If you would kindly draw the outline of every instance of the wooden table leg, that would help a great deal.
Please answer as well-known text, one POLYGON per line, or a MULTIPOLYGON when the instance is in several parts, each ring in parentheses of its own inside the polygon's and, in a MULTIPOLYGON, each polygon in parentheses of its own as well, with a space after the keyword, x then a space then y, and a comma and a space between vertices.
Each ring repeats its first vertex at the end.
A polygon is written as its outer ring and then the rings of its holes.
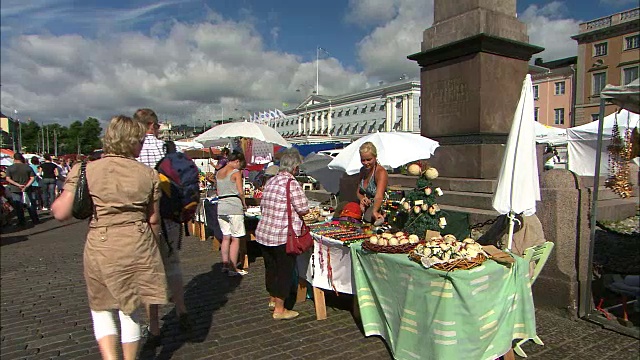
POLYGON ((353 316, 356 320, 361 321, 361 316, 358 301, 357 295, 355 294, 353 294, 353 316))
POLYGON ((515 355, 513 349, 511 348, 508 352, 503 355, 503 359, 506 360, 515 360, 515 355))
POLYGON ((204 222, 200 222, 199 225, 199 237, 200 241, 205 241, 206 239, 206 228, 204 222))
POLYGON ((316 315, 317 320, 324 320, 327 318, 326 309, 324 290, 316 287, 313 287, 314 300, 316 315))
POLYGON ((219 252, 220 250, 220 242, 217 238, 213 237, 211 238, 213 239, 212 250, 215 252, 219 252))
POLYGON ((296 300, 296 304, 301 303, 306 301, 307 293, 307 281, 299 277, 298 282, 298 286, 296 300))
POLYGON ((243 265, 242 269, 247 270, 249 269, 249 259, 247 254, 245 254, 244 257, 243 265))

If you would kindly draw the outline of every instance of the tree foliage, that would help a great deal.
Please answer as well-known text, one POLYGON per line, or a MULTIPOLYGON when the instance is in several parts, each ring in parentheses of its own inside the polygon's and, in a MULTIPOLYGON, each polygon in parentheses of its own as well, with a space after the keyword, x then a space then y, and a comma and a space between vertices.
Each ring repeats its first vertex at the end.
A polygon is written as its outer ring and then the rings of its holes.
MULTIPOLYGON (((101 147, 101 137, 102 129, 98 120, 89 116, 84 122, 78 120, 73 122, 67 127, 57 124, 49 124, 42 126, 36 122, 21 122, 22 148, 22 152, 27 153, 43 153, 48 152, 52 154, 56 154, 56 143, 58 155, 71 154, 77 154, 79 149, 81 154, 88 154, 101 147)), ((14 135, 18 137, 19 133, 14 135)))

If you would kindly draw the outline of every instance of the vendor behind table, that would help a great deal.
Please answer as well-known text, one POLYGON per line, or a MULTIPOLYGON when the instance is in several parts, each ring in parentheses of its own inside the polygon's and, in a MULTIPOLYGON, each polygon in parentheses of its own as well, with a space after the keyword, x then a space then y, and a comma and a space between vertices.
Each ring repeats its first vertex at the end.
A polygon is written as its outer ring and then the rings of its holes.
POLYGON ((372 142, 366 142, 361 145, 359 150, 362 166, 360 173, 360 180, 357 192, 357 196, 359 200, 360 206, 364 214, 363 220, 367 222, 374 222, 380 224, 384 221, 384 216, 381 209, 387 188, 388 178, 388 174, 386 169, 377 162, 377 149, 372 142))

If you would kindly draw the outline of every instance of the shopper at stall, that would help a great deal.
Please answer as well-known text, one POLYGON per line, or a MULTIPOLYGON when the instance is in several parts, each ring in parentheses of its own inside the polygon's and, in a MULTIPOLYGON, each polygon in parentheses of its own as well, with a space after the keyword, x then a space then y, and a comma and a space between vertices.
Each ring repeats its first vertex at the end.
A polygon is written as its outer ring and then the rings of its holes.
POLYGON ((218 198, 218 222, 223 235, 221 245, 222 271, 227 272, 229 276, 242 276, 249 273, 245 270, 237 268, 239 250, 240 238, 246 235, 244 223, 244 210, 246 210, 246 205, 243 186, 243 178, 240 171, 245 165, 245 159, 242 153, 235 151, 228 156, 228 160, 226 165, 216 173, 216 177, 218 198))
POLYGON ((43 194, 43 210, 47 210, 50 208, 56 197, 56 186, 57 178, 59 173, 58 166, 52 162, 51 154, 43 154, 44 162, 39 165, 42 171, 42 179, 40 183, 43 194))
MULTIPOLYGON (((184 291, 182 271, 180 260, 180 243, 184 233, 182 225, 170 219, 162 219, 163 229, 158 240, 168 285, 170 289, 170 299, 175 304, 180 328, 187 333, 191 328, 191 322, 187 310, 184 298, 184 291)), ((150 108, 137 109, 132 119, 142 124, 146 132, 140 152, 135 159, 154 170, 157 165, 172 149, 173 144, 159 139, 159 130, 160 126, 157 114, 150 108)), ((158 304, 150 304, 147 310, 149 321, 147 344, 159 344, 161 340, 158 304)))
POLYGON ((29 165, 25 163, 25 159, 21 153, 15 153, 13 156, 14 160, 13 164, 7 168, 5 180, 8 182, 8 186, 11 202, 15 210, 18 221, 18 226, 25 226, 26 224, 23 210, 25 206, 34 225, 40 223, 36 208, 36 200, 30 184, 34 181, 36 175, 29 165))
POLYGON ((289 149, 284 151, 280 159, 279 171, 277 175, 268 180, 264 188, 261 204, 261 211, 262 217, 256 229, 256 241, 262 245, 262 252, 265 264, 265 278, 266 288, 270 296, 268 309, 273 310, 273 318, 277 320, 284 319, 292 319, 300 315, 295 311, 285 309, 284 301, 290 293, 295 263, 295 256, 287 255, 286 250, 287 234, 289 222, 287 208, 287 186, 290 191, 290 210, 292 214, 293 229, 301 229, 302 223, 300 216, 307 214, 309 210, 308 201, 302 188, 293 176, 297 173, 302 162, 302 158, 296 149, 289 149))
POLYGON ((43 203, 42 198, 42 194, 39 182, 42 178, 42 171, 40 167, 40 159, 36 156, 32 156, 30 160, 30 166, 36 175, 32 185, 31 185, 34 197, 37 201, 36 202, 36 209, 42 209, 43 203))
POLYGON ((363 220, 370 223, 382 223, 385 219, 381 209, 387 187, 388 179, 388 174, 385 168, 378 163, 377 158, 377 150, 374 144, 370 142, 366 142, 361 145, 359 150, 362 167, 360 171, 360 179, 357 194, 361 208, 364 214, 363 220))
MULTIPOLYGON (((160 234, 159 200, 160 196, 158 175, 156 171, 136 161, 135 157, 140 153, 146 130, 144 126, 128 117, 121 115, 112 118, 104 136, 103 147, 106 155, 102 160, 88 163, 86 169, 86 177, 94 208, 94 215, 91 219, 84 250, 84 273, 95 335, 103 359, 119 359, 117 352, 118 332, 114 316, 117 311, 120 321, 120 337, 124 359, 135 359, 140 338, 139 307, 144 304, 167 304, 167 287, 161 255, 156 240, 160 234)), ((57 220, 64 221, 70 219, 81 166, 77 164, 69 173, 64 190, 52 206, 52 214, 57 220)))

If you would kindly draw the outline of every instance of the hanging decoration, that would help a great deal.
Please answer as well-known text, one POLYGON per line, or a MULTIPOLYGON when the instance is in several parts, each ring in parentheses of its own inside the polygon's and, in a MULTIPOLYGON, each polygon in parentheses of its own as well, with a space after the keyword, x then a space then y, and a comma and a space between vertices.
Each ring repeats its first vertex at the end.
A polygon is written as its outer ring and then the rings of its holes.
POLYGON ((629 163, 631 159, 632 151, 631 129, 628 127, 622 135, 618 125, 617 114, 612 131, 612 136, 611 143, 607 148, 609 155, 608 163, 609 167, 609 175, 605 182, 605 186, 622 198, 627 198, 631 196, 633 191, 632 186, 629 180, 630 170, 629 163))

